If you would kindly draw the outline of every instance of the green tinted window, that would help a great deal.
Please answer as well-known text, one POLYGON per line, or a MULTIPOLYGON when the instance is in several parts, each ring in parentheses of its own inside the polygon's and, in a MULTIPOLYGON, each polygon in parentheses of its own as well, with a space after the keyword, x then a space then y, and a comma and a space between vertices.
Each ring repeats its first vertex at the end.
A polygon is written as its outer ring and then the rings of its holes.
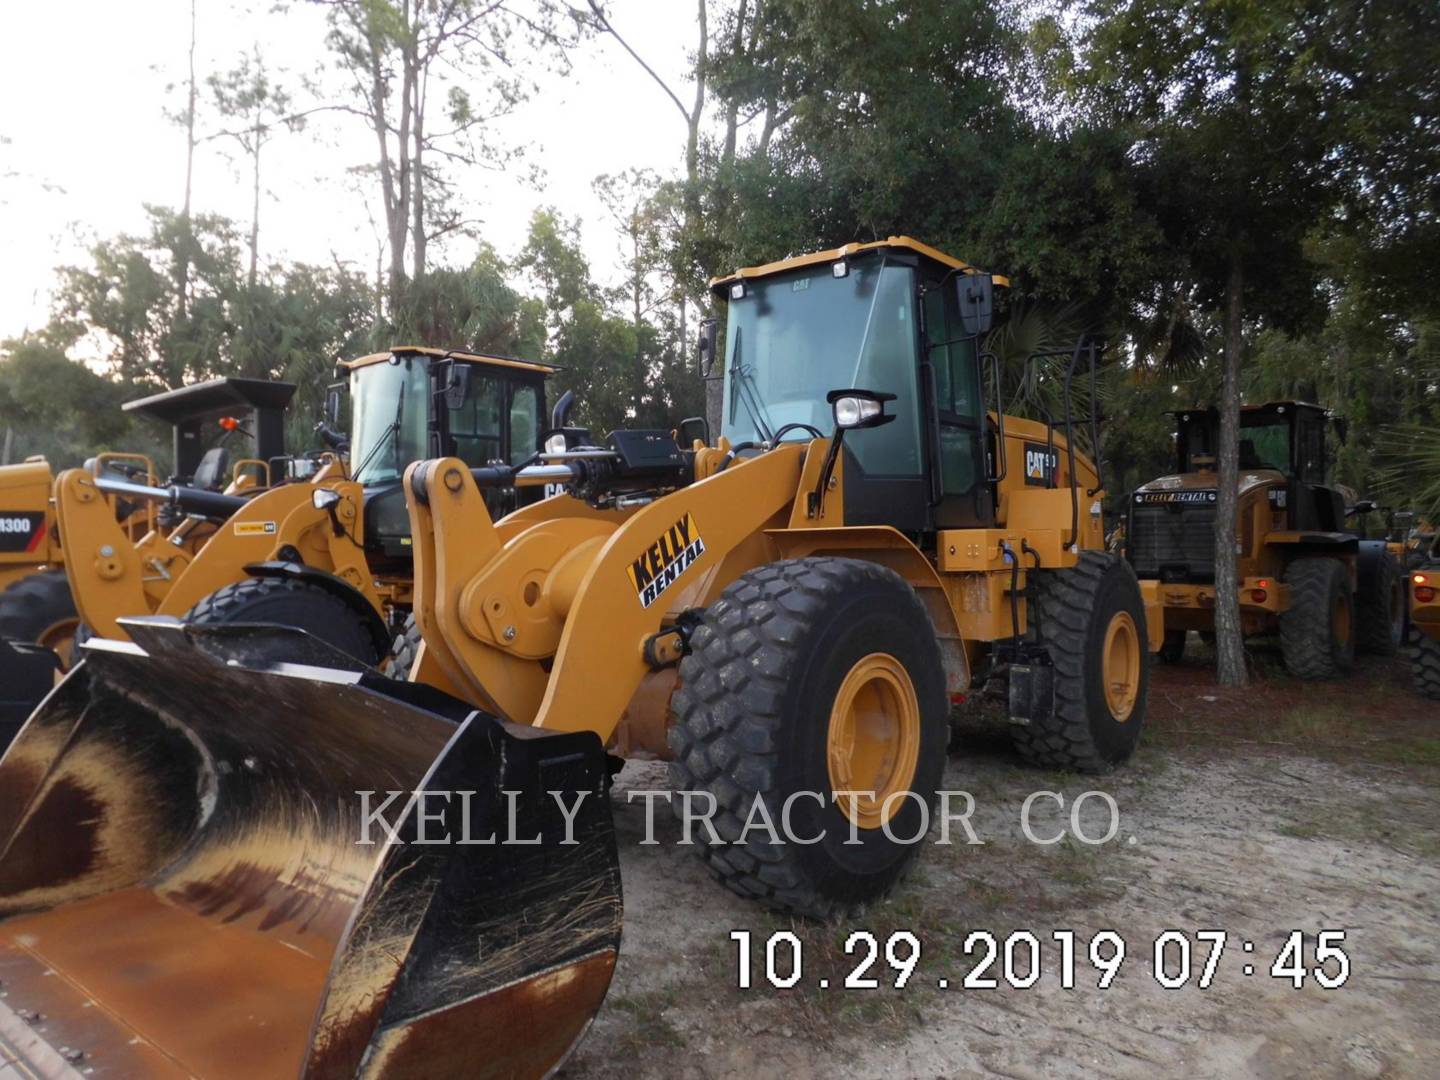
POLYGON ((533 386, 513 386, 509 416, 510 426, 510 464, 517 465, 531 457, 537 449, 538 423, 538 394, 533 386))
POLYGON ((1252 470, 1265 468, 1278 470, 1288 475, 1290 471, 1290 428, 1288 422, 1243 424, 1240 435, 1239 458, 1239 468, 1252 470))

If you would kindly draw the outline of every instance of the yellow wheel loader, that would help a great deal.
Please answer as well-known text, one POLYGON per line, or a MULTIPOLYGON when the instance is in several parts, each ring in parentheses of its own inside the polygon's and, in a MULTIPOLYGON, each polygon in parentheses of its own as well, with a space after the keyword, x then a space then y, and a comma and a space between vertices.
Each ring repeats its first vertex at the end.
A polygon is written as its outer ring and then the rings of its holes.
MULTIPOLYGON (((1346 524, 1351 516, 1374 508, 1371 503, 1355 503, 1328 482, 1327 428, 1343 437, 1343 422, 1319 406, 1289 401, 1242 407, 1236 539, 1241 622, 1245 635, 1278 634, 1288 672, 1303 679, 1332 678, 1350 671, 1357 651, 1393 656, 1401 643, 1404 619, 1404 575, 1384 540, 1360 540, 1346 524)), ((1173 664, 1183 657, 1188 632, 1214 633, 1216 470, 1219 418, 1215 409, 1176 411, 1176 465, 1174 473, 1143 484, 1131 494, 1124 548, 1149 604, 1162 607, 1164 638, 1160 658, 1173 664)))
MULTIPOLYGON (((0 748, 51 686, 56 672, 68 668, 82 617, 73 598, 49 463, 34 458, 20 465, 0 467, 0 616, 0 673, 0 748)), ((230 476, 229 453, 224 441, 242 431, 253 437, 255 458, 237 462, 231 491, 249 490, 267 481, 270 460, 283 454, 283 413, 295 389, 293 384, 253 379, 216 379, 123 404, 123 410, 172 427, 174 472, 168 483, 193 485, 202 499, 211 497, 230 476), (219 446, 204 448, 221 430, 219 446)), ((80 577, 108 571, 117 556, 105 556, 102 549, 121 554, 135 547, 158 581, 176 561, 190 558, 214 530, 200 518, 168 519, 145 500, 118 498, 106 503, 96 532, 95 565, 84 560, 74 568, 80 577)), ((83 471, 113 483, 156 485, 155 464, 143 454, 108 453, 91 460, 83 471)))
MULTIPOLYGON (((383 660, 410 604, 410 540, 400 476, 406 463, 440 450, 476 464, 514 464, 535 456, 550 366, 527 361, 411 347, 399 347, 339 365, 348 380, 352 421, 349 437, 339 436, 339 393, 330 394, 320 432, 335 450, 348 452, 354 474, 333 454, 306 483, 279 484, 252 497, 218 499, 183 489, 151 490, 105 481, 81 469, 62 474, 56 485, 56 503, 64 534, 89 557, 71 559, 71 588, 85 625, 102 637, 124 639, 123 616, 158 613, 200 623, 268 622, 300 626, 369 665, 383 660), (211 517, 213 537, 202 549, 177 547, 172 537, 152 532, 131 549, 121 544, 111 523, 113 502, 122 498, 149 499, 182 514, 211 517)), ((517 504, 513 493, 495 499, 497 514, 517 504)))
POLYGON ((26 726, 0 767, 0 1033, 39 1056, 68 1053, 129 1075, 540 1077, 562 1062, 602 1003, 620 944, 620 886, 607 791, 613 758, 649 753, 670 760, 677 801, 706 819, 694 831, 707 862, 729 887, 786 912, 826 917, 881 897, 914 858, 938 798, 952 702, 988 686, 1005 698, 1019 751, 1043 765, 1105 771, 1130 756, 1145 719, 1151 622, 1129 565, 1103 551, 1100 475, 1096 421, 1071 415, 1070 380, 1092 376, 1097 349, 1083 342, 1065 360, 1064 416, 1043 422, 1005 415, 998 361, 978 347, 991 318, 993 278, 912 239, 895 236, 740 271, 713 284, 729 315, 701 336, 702 369, 722 363, 726 410, 715 443, 662 430, 551 430, 538 461, 479 465, 455 455, 414 462, 403 475, 421 647, 408 682, 388 679, 295 627, 127 620, 128 641, 100 641, 26 726), (564 491, 495 519, 485 497, 550 485, 564 491))

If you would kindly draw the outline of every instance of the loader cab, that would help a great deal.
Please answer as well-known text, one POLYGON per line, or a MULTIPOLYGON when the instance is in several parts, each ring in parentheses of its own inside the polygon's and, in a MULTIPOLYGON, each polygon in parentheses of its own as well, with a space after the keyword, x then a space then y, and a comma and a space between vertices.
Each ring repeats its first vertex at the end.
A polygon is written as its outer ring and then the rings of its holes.
POLYGON ((242 377, 224 377, 186 386, 124 403, 122 411, 172 426, 172 470, 168 482, 219 492, 231 480, 231 459, 263 462, 270 466, 285 457, 285 412, 297 388, 294 383, 242 377))
MULTIPOLYGON (((555 369, 549 365, 509 358, 422 348, 399 348, 346 363, 351 410, 349 454, 352 473, 366 491, 366 549, 372 556, 408 559, 412 553, 409 520, 402 485, 404 470, 411 462, 430 457, 454 456, 473 467, 521 464, 536 453, 545 410, 545 380, 555 369)), ((509 489, 486 491, 487 506, 496 520, 537 496, 536 489, 509 489)))
MULTIPOLYGON (((1345 499, 1327 483, 1332 462, 1327 435, 1333 430, 1339 438, 1344 425, 1319 405, 1293 401, 1282 401, 1242 407, 1240 423, 1239 468, 1241 474, 1265 471, 1279 472, 1285 479, 1283 501, 1290 529, 1338 532, 1345 530, 1345 499)), ((1217 468, 1219 439, 1219 415, 1216 409, 1176 411, 1176 472, 1181 475, 1213 472, 1217 468)), ((1273 501, 1282 501, 1279 493, 1273 501)))
POLYGON ((940 529, 988 524, 994 521, 993 489, 985 466, 989 438, 979 365, 978 335, 962 325, 957 279, 966 265, 907 237, 874 244, 855 245, 764 266, 712 282, 712 288, 727 305, 724 340, 714 359, 723 368, 721 434, 743 453, 765 443, 831 435, 834 424, 826 395, 840 388, 858 388, 895 396, 884 408, 895 419, 881 426, 849 433, 843 445, 845 525, 886 524, 916 536, 940 529))

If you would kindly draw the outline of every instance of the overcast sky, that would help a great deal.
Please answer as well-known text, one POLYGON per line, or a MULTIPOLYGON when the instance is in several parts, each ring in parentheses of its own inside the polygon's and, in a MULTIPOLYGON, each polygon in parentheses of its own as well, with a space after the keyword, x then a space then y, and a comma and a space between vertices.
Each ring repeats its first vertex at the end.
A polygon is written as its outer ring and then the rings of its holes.
MULTIPOLYGON (((43 325, 48 316, 53 266, 82 260, 87 242, 144 226, 143 203, 179 207, 183 197, 184 134, 163 112, 183 108, 183 90, 165 88, 184 79, 189 0, 68 0, 6 6, 7 45, 0 81, 0 154, 0 339, 43 325)), ((591 40, 576 55, 570 77, 545 76, 539 94, 504 125, 505 140, 535 144, 529 159, 545 171, 538 191, 516 177, 480 171, 465 175, 465 192, 484 222, 483 235, 505 256, 519 249, 531 210, 543 204, 584 219, 584 242, 597 276, 604 280, 615 270, 616 237, 590 187, 595 176, 639 166, 673 176, 683 153, 684 126, 678 110, 609 36, 591 40)), ((371 163, 375 139, 359 118, 324 117, 298 135, 282 133, 267 145, 261 233, 261 260, 345 261, 368 273, 375 266, 376 238, 346 168, 371 163)), ((280 15, 264 2, 199 0, 197 69, 201 77, 230 68, 257 42, 271 71, 312 74, 332 62, 324 47, 324 14, 298 0, 280 15)), ((695 34, 695 6, 670 0, 610 0, 612 22, 648 62, 680 92, 695 34)), ((217 212, 248 223, 251 193, 244 162, 225 157, 223 140, 203 145, 196 162, 195 210, 217 212)), ((441 261, 463 261, 467 241, 440 253, 441 261)), ((217 118, 202 115, 201 130, 222 126, 217 118)))

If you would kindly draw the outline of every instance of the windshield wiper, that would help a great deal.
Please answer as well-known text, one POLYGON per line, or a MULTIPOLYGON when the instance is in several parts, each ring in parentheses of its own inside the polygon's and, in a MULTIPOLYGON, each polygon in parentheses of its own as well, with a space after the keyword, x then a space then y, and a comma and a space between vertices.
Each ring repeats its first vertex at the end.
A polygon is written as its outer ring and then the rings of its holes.
POLYGON ((734 423, 737 400, 744 404, 749 418, 761 440, 768 443, 773 439, 772 430, 766 421, 764 409, 754 385, 753 372, 741 363, 741 343, 740 328, 736 327, 732 365, 730 371, 732 379, 731 386, 730 419, 734 423))

